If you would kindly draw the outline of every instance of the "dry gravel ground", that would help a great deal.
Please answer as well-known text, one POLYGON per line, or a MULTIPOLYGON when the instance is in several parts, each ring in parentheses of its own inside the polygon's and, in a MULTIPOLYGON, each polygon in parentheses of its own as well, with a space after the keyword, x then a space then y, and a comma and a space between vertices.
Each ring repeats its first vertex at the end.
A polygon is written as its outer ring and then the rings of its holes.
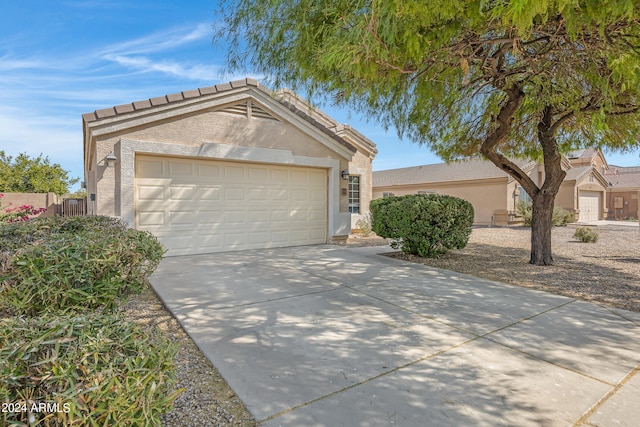
POLYGON ((552 250, 554 258, 554 266, 534 266, 527 263, 530 257, 530 228, 521 227, 507 228, 474 228, 467 247, 461 250, 455 250, 437 259, 426 259, 397 253, 392 256, 431 266, 455 271, 475 276, 550 292, 632 311, 640 312, 640 233, 637 227, 611 226, 591 228, 599 234, 597 243, 580 243, 573 237, 576 226, 556 227, 552 230, 552 250))
POLYGON ((259 425, 253 418, 239 399, 211 363, 183 330, 176 319, 169 313, 151 289, 146 289, 142 294, 131 297, 122 307, 127 318, 140 324, 151 333, 162 333, 178 346, 178 351, 175 359, 176 371, 176 382, 175 389, 184 389, 174 402, 174 410, 162 416, 162 426, 179 427, 199 427, 206 426, 227 427, 231 426, 252 427, 259 425))
MULTIPOLYGON (((597 243, 579 243, 572 237, 576 227, 554 228, 552 235, 555 266, 537 267, 528 264, 530 245, 530 228, 474 228, 466 249, 454 251, 438 259, 427 259, 395 253, 391 256, 489 279, 551 292, 629 310, 640 312, 640 233, 636 227, 620 227, 596 229, 600 237, 597 243)), ((258 425, 216 369, 200 351, 159 301, 153 291, 147 290, 140 295, 132 297, 123 307, 126 317, 144 326, 152 333, 163 333, 178 345, 176 387, 185 390, 174 402, 174 411, 163 416, 163 426, 234 426, 253 427, 258 425)), ((355 246, 384 244, 384 239, 355 237, 346 243, 355 246)))

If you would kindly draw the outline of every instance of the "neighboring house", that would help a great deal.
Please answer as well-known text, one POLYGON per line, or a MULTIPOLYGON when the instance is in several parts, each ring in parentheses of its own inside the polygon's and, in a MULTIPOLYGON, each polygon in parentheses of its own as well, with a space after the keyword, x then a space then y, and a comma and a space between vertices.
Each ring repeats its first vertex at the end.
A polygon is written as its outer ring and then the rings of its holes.
MULTIPOLYGON (((479 224, 507 224, 515 219, 515 212, 517 208, 518 201, 522 199, 522 190, 513 178, 490 162, 482 160, 463 161, 379 171, 373 172, 373 199, 392 195, 399 196, 408 194, 433 193, 450 195, 467 200, 472 203, 475 212, 474 223, 479 224)), ((519 161, 518 164, 537 184, 539 175, 539 167, 535 162, 519 161)))
POLYGON ((289 91, 272 92, 251 78, 116 106, 83 115, 85 177, 87 185, 89 213, 119 217, 135 228, 152 232, 169 250, 168 255, 191 254, 324 243, 345 238, 351 233, 352 214, 364 214, 371 198, 371 162, 377 152, 375 144, 349 126, 339 124, 322 112, 313 108, 289 91))
POLYGON ((607 196, 608 216, 609 219, 638 219, 640 210, 640 167, 621 167, 611 165, 605 175, 605 179, 609 182, 609 188, 607 196))
MULTIPOLYGON (((373 198, 395 195, 422 193, 437 193, 459 197, 469 201, 475 208, 475 224, 486 224, 507 225, 519 222, 517 208, 519 201, 530 202, 529 196, 515 180, 492 163, 484 160, 462 161, 373 172, 373 198)), ((610 187, 610 169, 602 153, 595 149, 585 149, 571 153, 562 160, 562 165, 567 174, 556 198, 555 205, 575 213, 578 221, 606 219, 610 205, 607 194, 612 192, 612 188, 619 188, 623 193, 622 178, 618 186, 610 187)), ((539 187, 544 181, 544 165, 531 161, 515 161, 539 187)), ((636 195, 640 185, 633 187, 634 181, 630 179, 623 182, 632 186, 624 189, 626 199, 630 201, 634 190, 636 195)), ((628 216, 637 215, 637 200, 634 211, 629 210, 628 216)))

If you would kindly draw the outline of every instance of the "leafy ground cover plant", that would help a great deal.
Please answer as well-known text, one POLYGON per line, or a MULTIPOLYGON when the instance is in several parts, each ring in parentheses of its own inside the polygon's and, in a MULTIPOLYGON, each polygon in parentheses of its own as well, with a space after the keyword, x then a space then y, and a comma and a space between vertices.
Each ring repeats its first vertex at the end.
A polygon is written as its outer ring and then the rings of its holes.
POLYGON ((599 237, 598 233, 590 228, 586 227, 580 227, 575 230, 574 237, 581 242, 586 243, 596 243, 599 237))
POLYGON ((379 236, 393 239, 390 245, 394 248, 401 248, 403 252, 425 257, 436 257, 445 253, 454 248, 461 249, 465 247, 471 233, 474 214, 473 206, 467 201, 451 196, 433 194, 378 198, 371 202, 372 226, 373 231, 379 236))
POLYGON ((114 218, 87 216, 67 218, 39 218, 23 223, 0 224, 0 308, 14 315, 27 315, 32 316, 54 312, 79 312, 100 309, 110 313, 122 297, 142 289, 162 258, 165 251, 155 237, 149 233, 127 228, 122 222, 114 218))
POLYGON ((93 313, 80 316, 26 317, 0 319, 0 394, 0 399, 5 405, 0 415, 1 425, 80 426, 116 425, 159 426, 161 413, 171 409, 173 402, 181 390, 170 393, 173 383, 175 346, 162 336, 145 334, 137 325, 124 321, 118 316, 93 313))
POLYGON ((119 220, 107 217, 88 216, 68 218, 39 218, 22 222, 0 223, 0 361, 0 401, 4 405, 0 418, 0 425, 80 426, 117 425, 160 425, 160 414, 169 411, 180 390, 170 393, 175 373, 174 360, 176 348, 160 334, 143 332, 138 326, 116 315, 118 304, 128 294, 141 290, 163 256, 164 249, 152 234, 130 229, 119 220))

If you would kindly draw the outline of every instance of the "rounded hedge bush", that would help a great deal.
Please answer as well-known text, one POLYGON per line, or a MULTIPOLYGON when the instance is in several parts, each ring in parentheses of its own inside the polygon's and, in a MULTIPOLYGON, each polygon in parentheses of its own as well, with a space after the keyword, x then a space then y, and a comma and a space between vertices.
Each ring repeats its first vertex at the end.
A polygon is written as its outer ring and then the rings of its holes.
POLYGON ((468 201, 451 196, 432 194, 418 194, 413 195, 385 197, 371 201, 372 228, 375 233, 382 237, 392 239, 391 246, 395 248, 401 248, 403 252, 424 257, 436 257, 445 253, 452 249, 461 249, 466 246, 471 232, 474 215, 473 206, 468 201))

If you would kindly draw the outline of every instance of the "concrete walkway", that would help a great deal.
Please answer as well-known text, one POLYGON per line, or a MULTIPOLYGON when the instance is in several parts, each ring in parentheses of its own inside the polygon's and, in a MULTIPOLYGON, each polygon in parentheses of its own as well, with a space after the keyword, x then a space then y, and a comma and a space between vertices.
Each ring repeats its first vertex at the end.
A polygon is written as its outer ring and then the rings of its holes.
POLYGON ((266 426, 541 426, 597 425, 602 426, 638 426, 640 419, 640 313, 611 309, 565 297, 494 282, 380 256, 381 247, 349 248, 323 245, 280 249, 165 258, 151 280, 157 293, 256 418, 266 426))

